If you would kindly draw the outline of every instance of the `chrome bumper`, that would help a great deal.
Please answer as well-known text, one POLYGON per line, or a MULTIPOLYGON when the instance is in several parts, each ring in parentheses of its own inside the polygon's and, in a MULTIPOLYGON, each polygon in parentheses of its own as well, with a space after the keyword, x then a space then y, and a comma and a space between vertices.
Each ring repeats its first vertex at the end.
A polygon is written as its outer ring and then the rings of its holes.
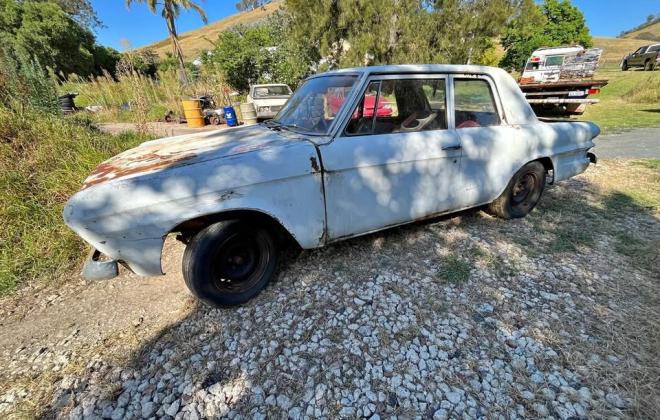
POLYGON ((94 249, 85 263, 82 272, 82 276, 87 280, 95 281, 102 280, 108 280, 118 276, 119 272, 117 260, 100 260, 101 252, 95 249, 94 249))

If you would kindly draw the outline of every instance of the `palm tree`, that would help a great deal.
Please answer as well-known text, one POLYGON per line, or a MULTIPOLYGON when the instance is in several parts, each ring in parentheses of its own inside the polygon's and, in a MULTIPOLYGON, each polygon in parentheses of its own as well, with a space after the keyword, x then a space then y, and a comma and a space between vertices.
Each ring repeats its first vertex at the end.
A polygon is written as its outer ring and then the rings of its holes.
POLYGON ((175 22, 179 15, 182 9, 187 10, 195 10, 200 16, 205 24, 209 23, 207 16, 201 6, 190 0, 126 0, 127 7, 130 7, 134 2, 145 3, 154 14, 156 13, 159 5, 163 6, 161 13, 167 24, 170 39, 172 43, 173 53, 179 62, 180 72, 180 76, 182 83, 187 84, 188 82, 185 67, 183 54, 178 37, 175 22))

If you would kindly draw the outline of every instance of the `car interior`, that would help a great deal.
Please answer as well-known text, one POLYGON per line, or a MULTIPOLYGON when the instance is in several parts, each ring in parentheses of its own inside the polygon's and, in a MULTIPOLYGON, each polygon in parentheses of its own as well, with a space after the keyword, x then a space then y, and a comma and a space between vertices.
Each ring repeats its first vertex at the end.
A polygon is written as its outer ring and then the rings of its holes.
POLYGON ((445 79, 402 79, 400 80, 387 80, 371 83, 353 115, 352 119, 346 129, 346 133, 350 135, 385 134, 392 133, 443 129, 447 128, 445 92, 445 79), (365 108, 365 98, 374 95, 377 99, 369 103, 375 104, 375 111, 371 108, 365 108))

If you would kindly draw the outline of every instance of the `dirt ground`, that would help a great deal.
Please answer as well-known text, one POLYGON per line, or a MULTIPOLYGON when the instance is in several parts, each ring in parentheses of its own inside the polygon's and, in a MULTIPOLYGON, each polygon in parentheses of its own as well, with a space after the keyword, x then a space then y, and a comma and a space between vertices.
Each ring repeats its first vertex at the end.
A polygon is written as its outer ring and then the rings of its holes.
POLYGON ((607 416, 659 418, 660 414, 660 274, 658 270, 660 178, 657 162, 605 161, 581 176, 548 188, 538 208, 524 220, 501 221, 478 209, 361 238, 319 250, 285 254, 275 282, 257 298, 240 308, 215 310, 200 305, 187 293, 180 272, 181 244, 168 238, 164 256, 165 277, 143 279, 126 272, 113 281, 86 283, 75 273, 55 287, 29 286, 0 302, 0 417, 200 418, 207 417, 265 418, 448 417, 488 418, 492 416, 582 418, 607 416))

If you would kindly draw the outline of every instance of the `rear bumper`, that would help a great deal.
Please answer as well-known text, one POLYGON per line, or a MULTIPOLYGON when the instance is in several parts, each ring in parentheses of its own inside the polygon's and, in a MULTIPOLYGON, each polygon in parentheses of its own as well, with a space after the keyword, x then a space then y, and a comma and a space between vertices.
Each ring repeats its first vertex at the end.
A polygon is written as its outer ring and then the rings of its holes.
POLYGON ((101 280, 108 280, 118 276, 119 272, 117 260, 101 260, 102 255, 100 251, 94 249, 85 263, 83 268, 82 275, 86 280, 96 281, 101 280))

